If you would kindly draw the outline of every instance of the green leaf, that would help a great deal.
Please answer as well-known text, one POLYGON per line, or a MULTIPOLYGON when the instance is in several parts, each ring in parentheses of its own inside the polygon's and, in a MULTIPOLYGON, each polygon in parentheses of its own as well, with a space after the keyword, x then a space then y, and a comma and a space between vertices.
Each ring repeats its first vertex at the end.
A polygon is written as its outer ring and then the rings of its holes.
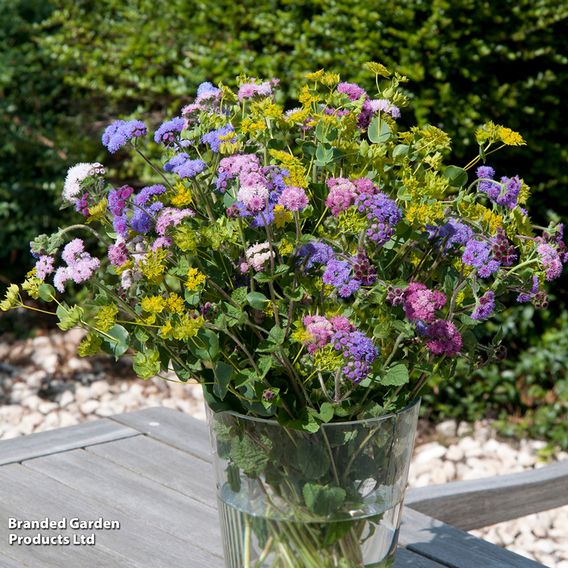
POLYGON ((263 378, 266 376, 272 367, 274 361, 271 355, 264 355, 259 357, 257 365, 261 373, 260 377, 263 378))
POLYGON ((217 361, 214 371, 215 377, 215 383, 213 389, 216 396, 218 396, 220 400, 224 399, 228 391, 228 387, 234 374, 234 370, 232 366, 221 361, 217 361))
POLYGON ((380 116, 376 116, 371 122, 368 128, 368 134, 369 140, 373 143, 378 144, 382 144, 389 140, 391 136, 391 130, 387 122, 383 121, 380 116))
POLYGON ((346 497, 346 493, 344 489, 338 487, 322 485, 309 482, 304 485, 303 490, 303 496, 307 507, 314 513, 321 516, 327 516, 336 511, 343 503, 346 497))
POLYGON ((400 363, 395 365, 388 369, 385 375, 380 379, 380 384, 387 386, 400 386, 405 384, 409 382, 409 375, 407 367, 404 364, 400 363))
POLYGON ((444 169, 443 174, 449 181, 450 185, 454 187, 463 187, 467 183, 468 179, 468 175, 466 171, 462 168, 455 166, 450 165, 444 169))
POLYGON ((284 341, 285 337, 285 333, 283 329, 279 326, 275 326, 269 331, 268 341, 272 343, 277 345, 281 345, 284 341))
POLYGON ((247 302, 247 288, 245 287, 240 287, 236 289, 231 293, 231 297, 234 302, 240 306, 244 306, 247 302))
POLYGON ((234 463, 249 477, 258 477, 264 470, 269 460, 269 453, 272 448, 272 441, 265 436, 261 436, 262 447, 246 435, 242 438, 235 437, 231 442, 231 457, 234 463))
POLYGON ((324 402, 320 408, 319 417, 322 421, 326 423, 330 422, 334 415, 334 409, 333 405, 328 402, 324 402))
POLYGON ((251 292, 247 294, 247 301, 249 305, 256 309, 260 310, 264 309, 265 306, 268 301, 268 299, 265 295, 260 292, 251 292))
POLYGON ((107 338, 105 340, 109 345, 112 352, 116 359, 117 359, 121 356, 127 351, 129 346, 128 342, 129 338, 129 333, 123 326, 116 324, 106 333, 114 339, 114 341, 107 338))
POLYGON ((330 466, 330 458, 328 452, 324 446, 320 444, 315 444, 304 438, 299 443, 295 452, 295 462, 307 480, 316 480, 328 473, 330 466))
POLYGON ((305 292, 302 287, 298 287, 294 289, 290 286, 285 286, 283 290, 284 294, 288 299, 296 301, 301 301, 304 296, 305 292))
POLYGON ((333 160, 333 148, 321 144, 316 147, 316 164, 319 166, 323 166, 329 163, 333 160))
POLYGON ((52 302, 55 296, 55 289, 50 284, 44 283, 39 286, 38 292, 39 296, 42 300, 46 302, 52 302))
POLYGON ((396 159, 407 155, 409 150, 409 146, 404 144, 400 144, 394 147, 392 155, 395 160, 396 159))

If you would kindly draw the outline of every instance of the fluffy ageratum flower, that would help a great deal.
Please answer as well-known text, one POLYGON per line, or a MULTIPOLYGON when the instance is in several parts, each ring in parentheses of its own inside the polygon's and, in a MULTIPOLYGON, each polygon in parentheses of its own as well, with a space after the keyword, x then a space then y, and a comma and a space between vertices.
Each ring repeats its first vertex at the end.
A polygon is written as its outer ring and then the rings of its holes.
POLYGON ((83 181, 89 177, 96 175, 104 175, 105 170, 101 163, 79 163, 69 168, 64 184, 62 196, 64 200, 71 203, 75 203, 79 197, 79 195, 82 191, 81 185, 83 181))
POLYGON ((505 176, 501 178, 500 183, 493 180, 495 173, 494 169, 489 166, 480 166, 475 173, 480 181, 478 186, 479 190, 487 194, 491 200, 499 205, 512 209, 516 207, 518 203, 518 199, 522 186, 522 182, 518 176, 511 178, 505 176))
POLYGON ((462 338, 455 324, 449 321, 438 319, 428 326, 426 330, 426 335, 427 339, 426 344, 427 348, 435 355, 444 355, 450 357, 457 355, 461 351, 463 344, 462 338))
POLYGON ((268 187, 259 183, 256 184, 244 186, 239 189, 236 196, 238 202, 239 202, 245 207, 248 212, 257 213, 265 208, 267 204, 269 193, 268 187))
POLYGON ((54 257, 47 255, 41 255, 37 261, 35 265, 35 274, 39 279, 44 280, 50 274, 54 271, 54 257))
POLYGON ((545 271, 545 277, 548 282, 557 278, 561 275, 563 266, 559 255, 556 249, 548 243, 542 243, 538 245, 537 250, 539 256, 539 260, 545 271))
POLYGON ((499 262, 491 257, 491 246, 486 242, 471 238, 466 244, 462 258, 462 262, 467 265, 476 268, 478 275, 482 278, 487 278, 496 272, 500 266, 499 262))
POLYGON ((218 153, 220 149, 221 144, 225 142, 229 142, 233 143, 237 141, 236 135, 232 135, 235 131, 232 125, 229 124, 225 126, 205 134, 201 138, 201 142, 208 145, 213 152, 218 153))
POLYGON ((152 197, 165 193, 166 189, 163 185, 159 184, 155 184, 155 185, 143 187, 133 198, 133 203, 138 206, 143 206, 149 203, 152 197))
POLYGON ((156 143, 162 143, 167 146, 171 144, 175 141, 176 137, 185 127, 185 121, 182 117, 177 117, 162 123, 154 135, 154 139, 156 143))
POLYGON ((212 83, 208 82, 203 82, 198 86, 196 100, 195 98, 195 103, 199 104, 206 101, 217 100, 221 97, 222 93, 221 89, 215 87, 212 83))
POLYGON ((106 128, 102 136, 102 144, 112 153, 114 153, 124 146, 128 142, 134 138, 145 136, 147 133, 147 128, 144 122, 137 120, 123 121, 125 120, 116 120, 106 128))
POLYGON ((548 304, 548 295, 544 290, 540 290, 540 284, 538 276, 534 275, 532 281, 532 286, 530 292, 521 292, 517 297, 517 302, 522 303, 532 302, 535 307, 540 308, 546 308, 548 304))
POLYGON ((304 245, 297 250, 297 255, 303 264, 305 271, 309 270, 315 265, 327 264, 334 255, 332 247, 324 243, 316 241, 313 241, 304 245))
POLYGON ((109 192, 108 203, 108 209, 113 215, 118 216, 122 215, 126 207, 127 200, 130 198, 134 191, 134 189, 127 185, 125 185, 109 192))
POLYGON ((118 216, 114 216, 113 221, 113 230, 120 236, 125 238, 128 234, 128 219, 125 213, 118 216))
POLYGON ((195 217, 195 212, 188 208, 182 210, 174 208, 168 207, 162 209, 159 214, 156 223, 156 233, 161 236, 165 236, 166 230, 171 226, 177 226, 184 219, 188 217, 195 217))
POLYGON ((167 237, 158 237, 152 244, 151 248, 154 252, 159 249, 162 248, 169 248, 173 243, 172 239, 171 239, 167 237))
POLYGON ((133 212, 132 216, 130 219, 130 227, 136 232, 143 234, 149 233, 154 223, 153 216, 161 210, 164 206, 162 202, 157 201, 149 205, 145 205, 144 207, 136 207, 133 212))
POLYGON ((270 251, 270 246, 268 242, 258 243, 248 248, 245 252, 245 257, 248 264, 250 266, 257 272, 262 271, 264 268, 267 262, 274 258, 274 253, 270 251))
POLYGON ((436 240, 438 243, 443 244, 443 250, 447 251, 455 246, 464 245, 473 237, 474 233, 472 229, 467 225, 455 219, 451 219, 445 224, 438 227, 427 226, 426 228, 429 234, 429 238, 436 240))
POLYGON ((89 202, 89 195, 86 191, 75 203, 75 210, 80 213, 85 217, 90 217, 89 202))
POLYGON ((296 212, 304 209, 309 205, 309 201, 304 189, 292 186, 286 186, 279 197, 278 203, 290 211, 296 212))
POLYGON ((333 215, 336 216, 343 211, 347 210, 354 202, 357 195, 356 187, 352 182, 345 178, 331 178, 327 180, 327 184, 330 189, 330 191, 326 199, 325 204, 331 210, 333 215))
POLYGON ((355 83, 342 82, 337 85, 337 91, 340 93, 346 94, 351 101, 355 101, 359 100, 363 96, 367 97, 366 91, 355 83))
POLYGON ((379 189, 370 179, 366 178, 359 178, 351 181, 355 187, 355 191, 358 196, 363 195, 373 195, 378 193, 379 189))
POLYGON ((332 322, 323 316, 315 315, 310 315, 303 318, 302 322, 309 336, 304 343, 308 347, 308 352, 313 353, 316 349, 325 347, 330 341, 335 331, 332 322))
POLYGON ((401 115, 400 109, 395 105, 387 99, 374 99, 369 101, 369 104, 374 115, 378 112, 383 112, 390 115, 393 118, 399 118, 401 115))
POLYGON ((475 320, 484 320, 488 318, 493 314, 495 307, 495 297, 493 291, 487 291, 479 300, 472 314, 471 313, 471 318, 475 320))
POLYGON ((92 257, 89 253, 84 250, 84 242, 80 239, 74 239, 65 246, 62 252, 62 258, 68 266, 58 268, 54 277, 54 285, 58 291, 64 292, 64 286, 67 281, 72 280, 76 283, 82 283, 89 279, 95 271, 100 265, 99 259, 92 257))
POLYGON ((200 159, 191 160, 187 153, 181 153, 170 159, 164 166, 164 170, 167 172, 172 172, 177 174, 180 178, 185 179, 194 177, 206 169, 206 163, 200 159))
POLYGON ((424 284, 416 282, 411 282, 404 292, 402 300, 402 304, 406 317, 411 321, 422 321, 428 323, 434 322, 435 317, 435 312, 443 307, 446 301, 446 296, 440 291, 428 289, 424 284))
POLYGON ((327 264, 322 278, 324 283, 335 287, 342 298, 348 298, 360 288, 361 282, 355 278, 352 277, 352 265, 348 262, 332 258, 327 264))
POLYGON ((356 204, 357 210, 361 213, 365 213, 369 222, 369 227, 367 230, 367 236, 378 245, 382 245, 389 241, 394 234, 396 226, 402 218, 402 212, 395 202, 384 194, 379 192, 373 195, 362 194, 357 197, 356 204))
POLYGON ((272 94, 272 83, 268 81, 257 83, 255 79, 243 84, 239 88, 237 96, 240 101, 257 96, 268 96, 272 94))
POLYGON ((342 370, 344 376, 348 379, 357 384, 367 377, 370 371, 372 364, 378 355, 378 350, 370 339, 362 332, 354 330, 355 331, 339 331, 332 337, 332 344, 335 350, 340 352, 347 361, 342 370))
POLYGON ((108 258, 112 265, 119 267, 125 264, 128 260, 128 250, 125 242, 123 238, 119 236, 113 245, 110 246, 108 250, 108 258))

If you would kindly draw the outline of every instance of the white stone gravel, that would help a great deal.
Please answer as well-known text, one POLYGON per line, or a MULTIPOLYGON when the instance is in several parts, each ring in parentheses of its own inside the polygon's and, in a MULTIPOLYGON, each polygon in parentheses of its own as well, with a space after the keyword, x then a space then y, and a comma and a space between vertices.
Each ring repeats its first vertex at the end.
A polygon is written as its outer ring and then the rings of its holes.
MULTIPOLYGON (((133 376, 127 365, 104 358, 81 359, 75 356, 75 350, 84 333, 80 330, 73 330, 65 335, 55 332, 18 342, 0 338, 0 440, 70 425, 111 415, 153 406, 161 406, 179 410, 205 420, 201 387, 196 384, 178 384, 157 379, 144 382, 133 376)), ((437 425, 435 431, 420 437, 410 471, 409 482, 410 487, 420 487, 463 479, 475 479, 526 470, 545 465, 539 454, 546 444, 535 440, 505 441, 498 438, 489 423, 481 422, 471 425, 448 420, 437 425)), ((568 506, 471 532, 476 535, 553 568, 568 568, 568 506)), ((555 459, 568 459, 568 454, 560 452, 555 459)))

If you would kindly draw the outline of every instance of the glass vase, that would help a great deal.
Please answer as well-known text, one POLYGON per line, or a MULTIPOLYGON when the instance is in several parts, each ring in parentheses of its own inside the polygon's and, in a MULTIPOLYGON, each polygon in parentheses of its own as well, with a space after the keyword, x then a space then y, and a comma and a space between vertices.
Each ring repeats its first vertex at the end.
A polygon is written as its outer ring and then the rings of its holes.
POLYGON ((417 401, 400 412, 371 419, 322 425, 317 432, 311 433, 283 427, 275 421, 252 418, 232 412, 208 413, 214 457, 218 501, 226 568, 347 568, 392 566, 397 544, 401 512, 416 429, 419 405, 417 401))

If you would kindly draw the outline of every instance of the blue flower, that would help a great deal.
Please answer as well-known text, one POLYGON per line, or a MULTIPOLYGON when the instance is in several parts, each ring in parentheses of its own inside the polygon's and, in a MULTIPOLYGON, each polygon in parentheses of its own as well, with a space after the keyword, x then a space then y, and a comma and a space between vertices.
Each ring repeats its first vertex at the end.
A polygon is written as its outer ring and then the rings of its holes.
POLYGON ((180 117, 177 117, 163 123, 154 134, 154 139, 156 143, 162 143, 166 145, 170 145, 175 139, 177 134, 178 134, 185 128, 185 123, 184 119, 180 117))
POLYGON ((201 139, 201 143, 208 144, 212 151, 216 153, 219 152, 220 146, 223 142, 229 141, 234 142, 236 141, 236 136, 234 136, 228 140, 226 139, 222 140, 220 139, 235 131, 234 130, 233 126, 229 124, 223 127, 213 131, 211 131, 203 135, 201 139))
POLYGON ((102 143, 111 153, 115 153, 119 149, 124 146, 127 142, 134 138, 144 136, 147 134, 147 128, 143 121, 135 120, 127 121, 121 120, 116 120, 106 128, 102 136, 102 143))

